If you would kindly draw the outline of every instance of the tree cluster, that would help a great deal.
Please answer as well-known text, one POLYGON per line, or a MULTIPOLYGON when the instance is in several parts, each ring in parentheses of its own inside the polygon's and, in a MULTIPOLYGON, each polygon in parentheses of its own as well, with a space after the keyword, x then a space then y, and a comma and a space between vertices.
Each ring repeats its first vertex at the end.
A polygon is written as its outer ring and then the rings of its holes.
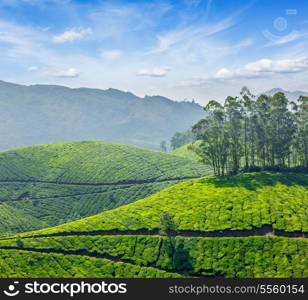
POLYGON ((176 132, 171 139, 170 143, 171 147, 173 150, 180 147, 184 145, 192 142, 196 140, 195 136, 191 130, 192 129, 190 129, 183 132, 176 132))
POLYGON ((272 96, 263 94, 257 97, 253 96, 246 86, 241 90, 240 97, 227 97, 223 105, 212 99, 204 109, 207 113, 206 117, 193 126, 192 131, 201 142, 199 146, 191 146, 193 150, 200 156, 203 162, 211 165, 216 176, 222 176, 228 174, 235 174, 242 170, 257 170, 261 169, 280 170, 293 167, 308 168, 308 97, 302 96, 295 102, 289 101, 281 91, 272 96))

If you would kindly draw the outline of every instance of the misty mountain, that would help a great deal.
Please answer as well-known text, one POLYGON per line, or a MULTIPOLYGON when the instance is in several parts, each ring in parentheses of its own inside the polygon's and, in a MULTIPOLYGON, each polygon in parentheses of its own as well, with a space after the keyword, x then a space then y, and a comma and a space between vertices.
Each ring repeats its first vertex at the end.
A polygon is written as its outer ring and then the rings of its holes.
POLYGON ((201 106, 191 102, 177 102, 161 96, 148 96, 141 98, 131 93, 113 89, 104 90, 85 88, 78 88, 74 89, 62 86, 50 85, 32 85, 28 86, 9 83, 0 80, 0 115, 1 119, 0 134, 0 149, 8 149, 28 145, 58 141, 96 140, 131 144, 158 149, 161 140, 169 140, 175 132, 185 130, 205 115, 201 106))
POLYGON ((280 88, 274 88, 268 91, 264 92, 267 95, 272 96, 277 93, 279 92, 283 92, 287 98, 291 101, 296 101, 301 96, 308 96, 308 92, 300 91, 292 91, 294 92, 284 90, 280 88))

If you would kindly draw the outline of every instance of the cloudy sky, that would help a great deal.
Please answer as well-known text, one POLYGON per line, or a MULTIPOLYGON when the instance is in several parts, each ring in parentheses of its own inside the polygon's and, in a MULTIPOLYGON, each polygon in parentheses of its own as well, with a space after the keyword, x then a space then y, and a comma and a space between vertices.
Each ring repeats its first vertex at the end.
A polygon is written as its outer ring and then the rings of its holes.
POLYGON ((211 99, 222 99, 228 95, 237 95, 242 85, 247 85, 255 94, 276 87, 292 90, 308 90, 308 1, 296 0, 289 1, 263 0, 240 0, 234 1, 214 0, 153 1, 53 0, 0 0, 0 79, 23 84, 57 84, 75 87, 116 88, 132 92, 140 96, 149 95, 163 95, 176 100, 193 99, 202 104, 211 99))

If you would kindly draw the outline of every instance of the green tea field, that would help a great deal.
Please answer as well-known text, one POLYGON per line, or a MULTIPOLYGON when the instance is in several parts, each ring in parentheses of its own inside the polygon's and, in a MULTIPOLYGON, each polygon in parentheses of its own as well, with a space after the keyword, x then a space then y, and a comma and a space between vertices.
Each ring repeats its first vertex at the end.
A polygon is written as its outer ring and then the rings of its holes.
POLYGON ((3 238, 0 241, 0 273, 2 277, 91 277, 95 276, 116 277, 295 277, 308 277, 308 247, 307 238, 308 226, 306 213, 308 193, 307 185, 308 178, 307 174, 261 172, 244 174, 223 178, 207 177, 189 180, 164 189, 141 200, 79 220, 54 227, 3 238), (159 229, 161 215, 168 212, 172 217, 177 229, 168 235, 162 235, 159 229))
POLYGON ((171 185, 189 178, 200 177, 209 173, 209 168, 197 163, 169 154, 137 147, 110 143, 94 142, 62 142, 21 148, 0 153, 0 233, 22 232, 56 225, 85 217, 126 204, 145 197, 171 185))
MULTIPOLYGON (((186 144, 170 152, 171 154, 186 158, 192 160, 190 161, 198 162, 200 159, 198 155, 193 151, 188 148, 193 144, 191 143, 188 144, 186 144)), ((196 143, 197 146, 198 144, 198 142, 194 142, 196 143)))

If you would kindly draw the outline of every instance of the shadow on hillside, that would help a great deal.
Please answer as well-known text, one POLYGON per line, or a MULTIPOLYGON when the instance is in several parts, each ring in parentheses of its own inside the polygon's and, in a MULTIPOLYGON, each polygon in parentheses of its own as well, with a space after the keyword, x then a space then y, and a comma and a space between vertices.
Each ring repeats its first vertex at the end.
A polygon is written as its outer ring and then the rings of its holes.
POLYGON ((299 185, 304 186, 308 186, 308 174, 302 173, 291 173, 285 172, 281 173, 267 172, 261 172, 259 173, 256 172, 252 173, 246 173, 233 176, 218 177, 205 179, 204 182, 210 183, 214 185, 219 188, 232 187, 243 187, 250 190, 256 190, 257 188, 261 188, 265 186, 273 186, 279 183, 289 186, 299 185))
POLYGON ((173 258, 173 266, 176 270, 183 271, 189 274, 190 273, 193 271, 193 267, 191 262, 191 258, 189 253, 184 247, 184 243, 185 242, 181 241, 176 246, 173 258))
POLYGON ((188 274, 192 273, 193 270, 192 259, 189 253, 185 248, 183 240, 177 239, 173 236, 169 236, 163 243, 161 254, 162 255, 162 259, 164 262, 166 258, 168 262, 169 261, 168 265, 168 269, 171 271, 173 270, 180 273, 188 275, 188 274))

